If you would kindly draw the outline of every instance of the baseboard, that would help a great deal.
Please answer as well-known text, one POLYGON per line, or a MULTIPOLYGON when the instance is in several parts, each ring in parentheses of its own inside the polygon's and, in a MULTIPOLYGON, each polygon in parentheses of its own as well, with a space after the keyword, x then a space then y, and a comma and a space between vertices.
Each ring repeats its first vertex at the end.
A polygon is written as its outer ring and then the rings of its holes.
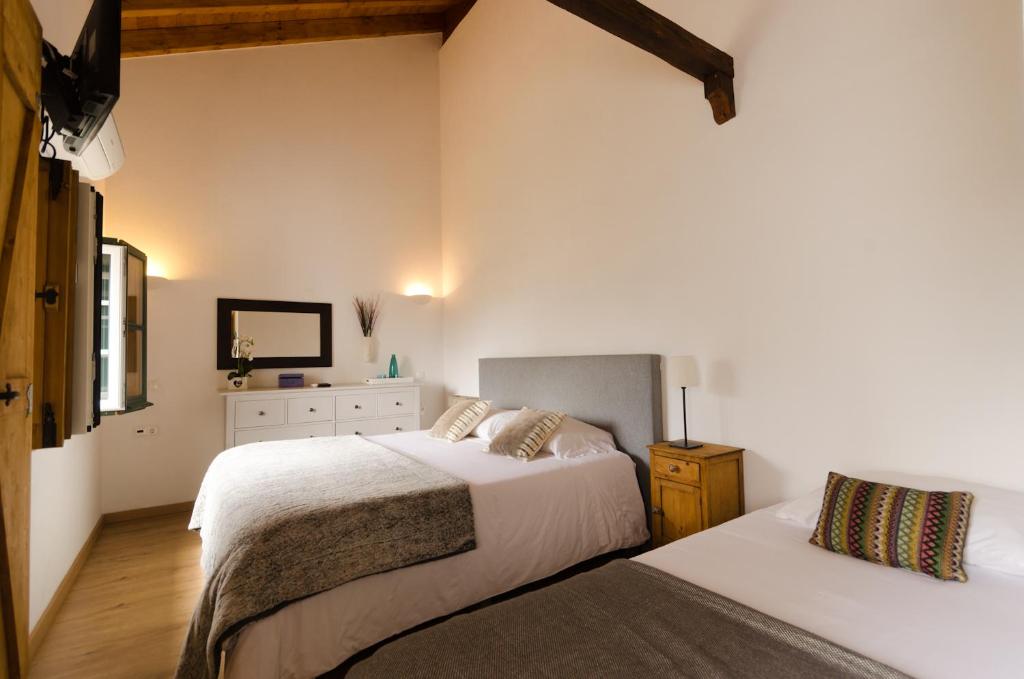
POLYGON ((135 509, 105 514, 103 516, 103 522, 107 524, 124 522, 138 519, 149 518, 181 513, 190 512, 194 506, 194 501, 180 503, 135 509))
POLYGON ((96 523, 45 609, 29 634, 29 659, 35 656, 53 623, 59 611, 63 605, 100 534, 105 519, 101 516, 96 523))

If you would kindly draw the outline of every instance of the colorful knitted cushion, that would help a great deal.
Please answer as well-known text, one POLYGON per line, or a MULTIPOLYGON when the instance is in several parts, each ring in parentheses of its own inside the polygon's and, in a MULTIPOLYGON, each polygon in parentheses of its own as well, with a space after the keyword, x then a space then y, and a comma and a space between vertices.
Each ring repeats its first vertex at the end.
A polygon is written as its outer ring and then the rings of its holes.
POLYGON ((919 572, 939 579, 966 582, 967 576, 962 563, 973 494, 965 492, 928 492, 856 479, 831 472, 826 485, 821 512, 810 542, 831 551, 852 556, 875 563, 919 572))

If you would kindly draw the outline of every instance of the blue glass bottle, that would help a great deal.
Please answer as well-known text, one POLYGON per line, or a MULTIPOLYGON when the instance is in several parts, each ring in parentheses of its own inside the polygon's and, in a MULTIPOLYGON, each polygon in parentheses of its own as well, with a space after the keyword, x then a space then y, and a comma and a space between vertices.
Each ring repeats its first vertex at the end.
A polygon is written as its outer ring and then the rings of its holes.
POLYGON ((398 378, 399 376, 398 364, 397 359, 395 354, 392 354, 390 359, 388 377, 391 378, 398 378))

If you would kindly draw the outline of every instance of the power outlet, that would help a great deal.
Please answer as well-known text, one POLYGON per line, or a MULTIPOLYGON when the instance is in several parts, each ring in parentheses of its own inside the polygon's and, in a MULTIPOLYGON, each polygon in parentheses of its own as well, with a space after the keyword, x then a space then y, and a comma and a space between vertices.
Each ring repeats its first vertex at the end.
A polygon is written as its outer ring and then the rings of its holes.
POLYGON ((158 435, 159 431, 159 427, 156 425, 146 425, 146 426, 139 428, 135 430, 135 435, 138 437, 150 437, 158 435))

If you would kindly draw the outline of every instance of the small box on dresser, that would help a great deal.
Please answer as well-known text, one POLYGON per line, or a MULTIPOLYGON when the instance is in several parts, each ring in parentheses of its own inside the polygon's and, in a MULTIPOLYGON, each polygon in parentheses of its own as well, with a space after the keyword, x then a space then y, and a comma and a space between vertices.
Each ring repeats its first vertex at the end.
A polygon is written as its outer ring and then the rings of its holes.
POLYGON ((667 443, 659 443, 649 446, 651 475, 651 527, 653 546, 657 547, 736 518, 744 513, 743 448, 705 443, 701 448, 687 450, 674 447, 667 443))
POLYGON ((275 389, 258 389, 222 392, 226 400, 225 423, 225 449, 253 442, 349 435, 371 435, 420 430, 420 386, 415 384, 380 386, 354 385, 325 388, 275 389))

